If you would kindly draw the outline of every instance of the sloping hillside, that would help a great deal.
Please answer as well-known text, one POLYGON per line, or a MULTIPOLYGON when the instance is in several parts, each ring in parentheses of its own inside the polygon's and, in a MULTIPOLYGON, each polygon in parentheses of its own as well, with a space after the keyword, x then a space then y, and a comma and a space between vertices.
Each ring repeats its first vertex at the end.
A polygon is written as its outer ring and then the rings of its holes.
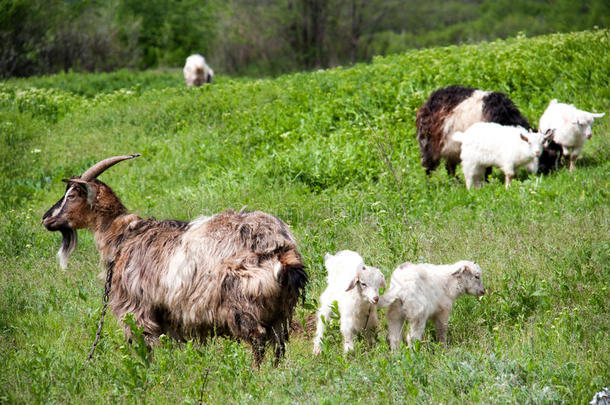
POLYGON ((414 124, 415 112, 434 89, 456 83, 507 93, 534 125, 552 97, 589 111, 610 111, 610 30, 597 31, 514 39, 471 46, 435 48, 376 59, 371 64, 283 76, 274 80, 220 79, 215 85, 186 90, 179 73, 65 75, 0 83, 0 254, 4 276, 0 282, 0 399, 9 402, 147 402, 151 403, 204 402, 409 402, 583 403, 608 383, 610 349, 608 284, 610 264, 608 174, 610 170, 609 117, 598 120, 573 173, 563 169, 544 178, 523 174, 506 192, 498 172, 484 188, 472 191, 440 170, 427 180, 420 164, 414 124), (59 269, 55 257, 61 238, 40 226, 40 217, 64 192, 63 178, 76 175, 103 157, 136 152, 143 157, 116 166, 101 176, 129 209, 145 217, 188 219, 230 208, 262 209, 280 217, 291 225, 306 261, 311 280, 305 305, 298 308, 298 320, 314 312, 324 283, 323 253, 346 249, 358 250, 367 262, 381 268, 387 279, 396 265, 405 261, 446 263, 468 258, 480 262, 489 294, 478 300, 470 296, 458 300, 450 321, 448 350, 436 345, 432 327, 419 348, 390 353, 385 340, 387 330, 383 321, 376 346, 359 341, 355 355, 342 356, 338 326, 331 327, 328 349, 318 358, 311 358, 311 341, 300 335, 291 340, 286 358, 277 369, 268 360, 258 372, 250 369, 251 357, 245 344, 217 338, 204 347, 162 340, 150 364, 137 344, 125 345, 119 323, 109 315, 94 361, 84 364, 99 318, 103 282, 96 278, 101 268, 91 233, 79 230, 80 244, 65 272, 59 269))

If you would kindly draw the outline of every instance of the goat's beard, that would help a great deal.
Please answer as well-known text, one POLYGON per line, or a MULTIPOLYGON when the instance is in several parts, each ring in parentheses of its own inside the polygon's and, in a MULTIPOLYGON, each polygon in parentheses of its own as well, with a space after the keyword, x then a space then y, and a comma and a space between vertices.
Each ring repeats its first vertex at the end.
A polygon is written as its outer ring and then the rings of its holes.
POLYGON ((57 254, 59 261, 60 267, 65 270, 67 266, 68 260, 70 256, 76 248, 78 240, 77 231, 71 228, 67 227, 63 227, 59 229, 62 235, 62 244, 60 249, 57 254))

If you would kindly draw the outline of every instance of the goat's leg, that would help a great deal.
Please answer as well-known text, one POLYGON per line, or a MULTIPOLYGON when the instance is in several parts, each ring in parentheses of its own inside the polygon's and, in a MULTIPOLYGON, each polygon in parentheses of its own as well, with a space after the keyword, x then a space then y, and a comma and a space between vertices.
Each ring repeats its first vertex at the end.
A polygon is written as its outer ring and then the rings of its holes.
POLYGON ((238 310, 234 310, 233 315, 229 319, 229 327, 233 335, 242 339, 250 344, 252 348, 255 366, 259 367, 263 359, 267 342, 269 338, 265 328, 258 322, 252 314, 238 310))
POLYGON ((266 333, 271 334, 274 344, 274 364, 276 367, 279 363, 280 359, 284 357, 285 353, 285 343, 288 339, 288 327, 285 322, 279 322, 266 333))
POLYGON ((254 361, 254 367, 259 368, 261 363, 264 358, 265 351, 266 345, 266 337, 259 337, 254 339, 249 343, 251 343, 254 361))
POLYGON ((447 172, 450 177, 454 177, 456 173, 456 169, 458 162, 454 160, 448 159, 447 161, 446 159, 445 165, 447 172))
POLYGON ((431 173, 433 171, 437 168, 440 163, 440 158, 436 158, 428 156, 424 157, 423 155, 422 157, 422 165, 426 170, 426 174, 428 177, 431 173))

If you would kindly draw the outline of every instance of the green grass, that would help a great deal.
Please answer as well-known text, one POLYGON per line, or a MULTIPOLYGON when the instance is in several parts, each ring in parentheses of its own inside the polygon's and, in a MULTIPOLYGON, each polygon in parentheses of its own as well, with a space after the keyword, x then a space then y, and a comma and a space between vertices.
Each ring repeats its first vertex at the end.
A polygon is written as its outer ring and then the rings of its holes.
POLYGON ((505 191, 499 172, 480 190, 466 191, 462 179, 449 178, 442 169, 426 180, 415 139, 414 114, 433 89, 454 83, 507 92, 534 125, 552 97, 598 113, 610 111, 610 31, 601 30, 415 51, 374 60, 372 64, 285 76, 270 80, 220 80, 216 85, 186 90, 179 72, 103 75, 64 75, 0 83, 0 257, 3 278, 0 282, 0 401, 11 403, 191 403, 204 402, 321 403, 374 402, 439 403, 584 403, 610 382, 609 228, 610 118, 598 120, 573 173, 564 169, 543 178, 524 174, 505 191), (420 347, 389 353, 383 312, 378 345, 358 341, 355 354, 342 355, 338 326, 331 325, 327 349, 318 359, 311 356, 311 341, 300 335, 291 340, 285 360, 275 369, 269 355, 259 371, 253 371, 247 345, 218 337, 205 345, 176 343, 165 339, 155 348, 150 363, 139 342, 126 346, 119 323, 109 315, 93 362, 85 363, 99 320, 103 282, 97 276, 101 268, 91 233, 80 231, 80 243, 65 272, 60 270, 55 258, 61 237, 42 228, 39 218, 65 191, 61 178, 79 174, 96 161, 112 155, 139 152, 143 157, 119 164, 101 176, 131 210, 143 216, 184 219, 246 205, 278 215, 291 225, 307 264, 311 280, 305 305, 297 309, 298 320, 311 314, 325 285, 322 255, 342 249, 358 250, 368 263, 380 267, 388 279, 394 267, 407 260, 446 263, 468 258, 481 264, 489 293, 479 300, 466 296, 457 301, 449 324, 449 348, 437 346, 431 327, 420 347), (376 139, 380 139, 396 172, 396 179, 384 163, 376 139))

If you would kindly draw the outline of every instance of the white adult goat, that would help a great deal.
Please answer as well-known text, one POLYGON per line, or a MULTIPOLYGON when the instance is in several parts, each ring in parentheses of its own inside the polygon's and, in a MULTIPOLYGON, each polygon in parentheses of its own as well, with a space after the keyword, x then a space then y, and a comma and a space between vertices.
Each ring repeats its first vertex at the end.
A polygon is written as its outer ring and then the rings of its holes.
POLYGON ((569 162, 569 170, 572 171, 575 167, 575 160, 580 156, 585 140, 592 138, 592 126, 594 119, 603 117, 605 113, 592 113, 578 109, 570 104, 558 103, 556 99, 552 99, 539 121, 540 132, 553 131, 553 140, 557 143, 562 146, 564 155, 568 156, 569 162))

